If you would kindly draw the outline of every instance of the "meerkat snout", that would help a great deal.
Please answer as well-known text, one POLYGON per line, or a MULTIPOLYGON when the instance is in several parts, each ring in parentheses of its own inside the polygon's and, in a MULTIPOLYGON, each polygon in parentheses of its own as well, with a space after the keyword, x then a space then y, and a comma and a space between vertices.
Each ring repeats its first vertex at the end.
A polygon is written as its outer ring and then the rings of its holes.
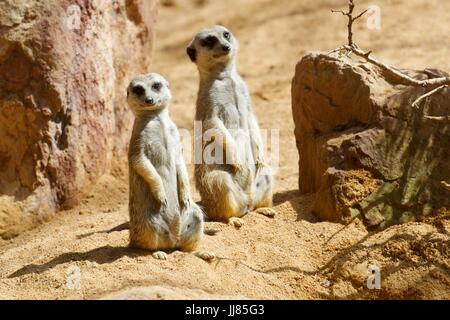
POLYGON ((149 111, 153 111, 166 108, 171 99, 171 94, 168 81, 160 75, 156 73, 150 73, 137 76, 130 83, 127 90, 127 101, 130 108, 135 114, 149 111))
POLYGON ((225 64, 232 60, 237 51, 238 47, 237 41, 232 34, 227 28, 218 25, 202 30, 196 35, 187 48, 186 51, 189 58, 199 66, 213 66, 219 63, 225 64))

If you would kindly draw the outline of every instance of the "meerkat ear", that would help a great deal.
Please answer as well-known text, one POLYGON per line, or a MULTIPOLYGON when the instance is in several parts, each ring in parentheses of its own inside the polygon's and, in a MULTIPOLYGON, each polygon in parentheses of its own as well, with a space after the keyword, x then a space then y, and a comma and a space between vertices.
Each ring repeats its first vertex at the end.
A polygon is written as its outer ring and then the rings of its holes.
POLYGON ((191 60, 192 62, 196 62, 197 51, 196 50, 194 46, 193 40, 189 45, 186 50, 187 54, 191 60))

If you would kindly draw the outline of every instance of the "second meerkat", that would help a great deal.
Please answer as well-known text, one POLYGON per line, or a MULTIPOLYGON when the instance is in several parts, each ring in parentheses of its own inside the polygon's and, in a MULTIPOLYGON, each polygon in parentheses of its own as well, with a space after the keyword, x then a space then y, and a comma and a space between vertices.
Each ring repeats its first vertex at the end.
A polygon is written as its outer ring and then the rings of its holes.
POLYGON ((262 139, 260 129, 252 108, 248 88, 236 69, 236 57, 238 49, 238 42, 231 32, 223 26, 214 26, 201 31, 196 35, 187 48, 187 53, 192 62, 196 63, 199 72, 200 82, 196 106, 196 121, 202 121, 202 162, 195 166, 196 185, 202 198, 202 203, 209 218, 215 220, 228 220, 237 226, 242 225, 242 220, 238 219, 250 211, 260 208, 257 212, 270 216, 274 216, 274 210, 269 208, 272 204, 273 177, 271 168, 266 164, 262 139), (220 148, 225 161, 218 163, 204 162, 204 150, 208 148, 212 142, 220 148), (209 140, 205 137, 210 135, 212 130, 214 138, 209 140))

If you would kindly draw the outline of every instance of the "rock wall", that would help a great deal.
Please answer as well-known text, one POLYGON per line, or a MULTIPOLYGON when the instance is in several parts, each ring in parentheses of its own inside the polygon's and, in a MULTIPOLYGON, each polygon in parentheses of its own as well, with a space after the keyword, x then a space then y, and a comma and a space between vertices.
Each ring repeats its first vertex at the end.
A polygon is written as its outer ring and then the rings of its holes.
POLYGON ((107 173, 114 158, 123 156, 126 152, 132 117, 125 104, 127 82, 135 75, 149 70, 154 36, 153 28, 156 15, 156 0, 76 1, 62 0, 34 1, 22 0, 2 0, 0 13, 0 236, 7 237, 12 236, 21 223, 28 223, 56 210, 74 206, 102 174, 107 173))
MULTIPOLYGON (((401 80, 392 78, 377 67, 357 59, 314 53, 306 55, 297 65, 295 76, 292 83, 292 108, 295 125, 295 134, 299 157, 299 187, 302 193, 316 192, 314 211, 322 220, 346 222, 357 216, 361 217, 368 226, 376 229, 449 210, 450 194, 440 181, 450 181, 450 122, 430 120, 422 115, 439 116, 450 114, 450 89, 445 89, 435 94, 423 102, 420 111, 411 107, 416 98, 428 91, 424 88, 413 88, 401 84, 401 80)), ((428 69, 423 71, 404 70, 408 75, 421 79, 431 78, 446 75, 441 71, 428 69)))

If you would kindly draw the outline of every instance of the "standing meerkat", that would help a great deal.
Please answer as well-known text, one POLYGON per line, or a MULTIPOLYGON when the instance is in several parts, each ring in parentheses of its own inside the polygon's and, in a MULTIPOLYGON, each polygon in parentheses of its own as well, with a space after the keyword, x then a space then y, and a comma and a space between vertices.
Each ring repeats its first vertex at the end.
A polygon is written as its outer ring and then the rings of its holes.
POLYGON ((264 156, 264 149, 259 125, 251 107, 251 99, 246 84, 236 70, 236 57, 238 49, 237 41, 229 30, 222 26, 214 26, 203 30, 196 35, 187 48, 187 53, 192 62, 196 63, 199 72, 200 82, 196 107, 196 121, 202 121, 202 162, 195 167, 196 185, 201 195, 202 203, 209 218, 215 220, 227 220, 238 227, 243 223, 240 217, 255 209, 259 213, 269 216, 275 216, 275 211, 269 208, 272 204, 273 177, 271 168, 266 164, 264 156), (210 146, 212 142, 217 146, 225 161, 218 163, 204 162, 204 153, 210 146), (205 138, 211 135, 212 130, 214 138, 210 139, 205 138))
MULTIPOLYGON (((135 117, 128 155, 129 165, 129 188, 130 242, 132 246, 153 251, 153 256, 158 259, 166 259, 167 255, 164 251, 178 250, 193 251, 203 236, 203 212, 191 198, 187 170, 183 158, 178 129, 170 118, 168 108, 171 97, 168 83, 160 74, 152 73, 138 76, 132 80, 127 89, 127 102, 135 117)), ((212 255, 199 252, 198 256, 206 260, 212 259, 212 255)))

